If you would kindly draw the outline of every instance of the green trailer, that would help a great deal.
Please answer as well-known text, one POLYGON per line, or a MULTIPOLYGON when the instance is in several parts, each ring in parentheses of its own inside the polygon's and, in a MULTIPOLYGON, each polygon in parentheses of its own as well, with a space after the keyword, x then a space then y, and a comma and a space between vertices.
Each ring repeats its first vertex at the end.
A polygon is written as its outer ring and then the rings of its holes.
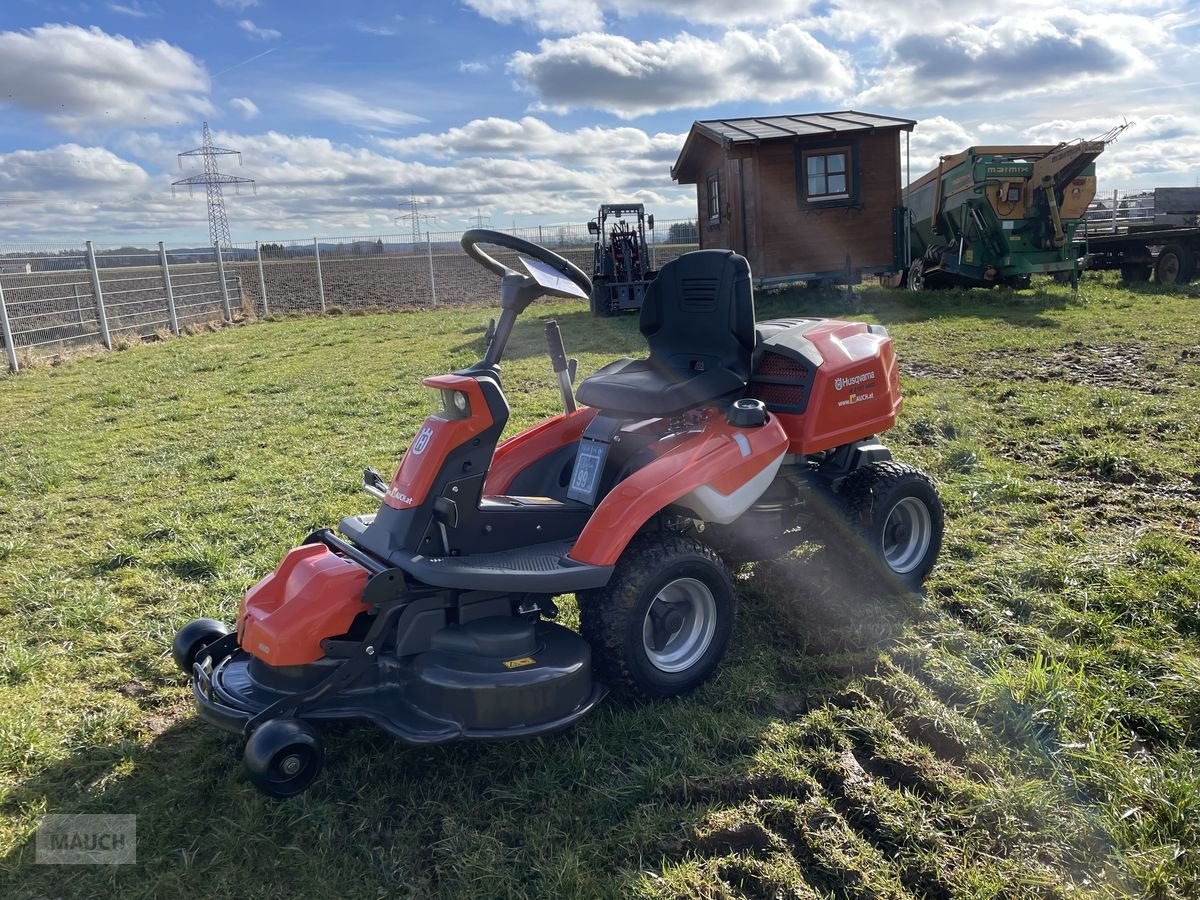
POLYGON ((1096 191, 1095 161, 1112 136, 1101 139, 1048 146, 980 146, 941 159, 937 167, 908 186, 906 206, 897 210, 894 226, 897 283, 906 278, 910 290, 941 286, 1027 286, 1033 273, 1062 273, 1062 277, 1076 278, 1076 256, 1071 243, 1096 191))

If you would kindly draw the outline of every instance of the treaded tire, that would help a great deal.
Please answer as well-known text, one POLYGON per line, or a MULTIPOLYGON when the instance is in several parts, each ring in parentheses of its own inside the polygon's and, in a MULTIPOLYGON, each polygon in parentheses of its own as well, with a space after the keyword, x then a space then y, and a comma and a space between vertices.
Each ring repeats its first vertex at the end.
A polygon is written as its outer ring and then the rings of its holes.
POLYGON ((934 566, 941 547, 944 531, 944 509, 932 480, 923 472, 911 466, 892 461, 878 461, 856 470, 843 481, 838 491, 851 532, 850 538, 855 546, 841 548, 844 556, 861 558, 876 575, 879 581, 893 591, 917 591, 934 566), (908 533, 922 527, 928 530, 925 537, 908 543, 908 533), (916 528, 904 531, 905 519, 918 521, 916 528))
POLYGON ((657 535, 634 538, 619 560, 607 587, 578 593, 582 635, 593 648, 593 666, 599 680, 618 695, 634 700, 656 700, 676 696, 694 689, 708 679, 722 660, 732 632, 736 605, 732 580, 718 553, 698 539, 687 535, 657 535), (664 671, 653 662, 645 645, 644 630, 650 608, 664 587, 682 580, 701 582, 711 595, 715 626, 705 649, 681 671, 664 671))

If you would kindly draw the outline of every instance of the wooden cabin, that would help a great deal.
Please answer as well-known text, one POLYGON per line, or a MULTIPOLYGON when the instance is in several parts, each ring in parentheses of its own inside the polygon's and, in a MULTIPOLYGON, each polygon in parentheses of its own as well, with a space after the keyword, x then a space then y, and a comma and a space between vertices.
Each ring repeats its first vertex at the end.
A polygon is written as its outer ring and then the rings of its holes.
POLYGON ((893 211, 902 204, 900 132, 911 132, 916 123, 911 120, 854 111, 695 121, 670 175, 679 183, 697 185, 699 247, 732 249, 748 258, 756 284, 767 285, 799 280, 857 284, 863 275, 894 270, 893 211))

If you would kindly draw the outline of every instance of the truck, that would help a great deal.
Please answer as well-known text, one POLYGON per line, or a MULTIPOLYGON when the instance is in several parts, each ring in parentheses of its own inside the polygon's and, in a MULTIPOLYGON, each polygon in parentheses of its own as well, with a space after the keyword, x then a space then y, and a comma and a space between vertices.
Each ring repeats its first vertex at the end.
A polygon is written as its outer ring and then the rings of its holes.
POLYGON ((1051 146, 976 146, 940 159, 938 166, 908 186, 906 204, 896 210, 893 230, 896 265, 899 274, 893 284, 906 277, 908 288, 917 292, 935 286, 1028 286, 1032 274, 1045 273, 1076 277, 1075 235, 1096 193, 1095 160, 1121 129, 1116 129, 1099 139, 1073 141, 1051 146))
POLYGON ((1075 250, 1081 268, 1119 270, 1125 284, 1145 283, 1152 275, 1159 285, 1185 284, 1196 277, 1200 263, 1200 188, 1156 188, 1139 196, 1121 198, 1115 193, 1110 200, 1095 200, 1075 236, 1075 250))

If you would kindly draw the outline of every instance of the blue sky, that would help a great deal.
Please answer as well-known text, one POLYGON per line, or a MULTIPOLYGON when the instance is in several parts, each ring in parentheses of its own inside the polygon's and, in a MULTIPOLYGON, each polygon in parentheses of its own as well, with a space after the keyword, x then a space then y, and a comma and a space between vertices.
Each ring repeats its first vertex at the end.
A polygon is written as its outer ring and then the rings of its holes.
POLYGON ((412 192, 424 199, 432 230, 461 229, 478 210, 497 225, 586 221, 600 202, 641 199, 661 218, 688 216, 694 209, 693 189, 672 184, 669 168, 693 119, 854 108, 914 118, 913 175, 972 143, 1041 143, 1100 134, 1126 118, 1137 123, 1098 161, 1102 187, 1200 184, 1200 6, 1175 0, 1010 1, 1002 5, 970 0, 759 0, 746 8, 721 0, 472 0, 394 4, 295 0, 88 1, 6 0, 0 13, 0 199, 0 244, 52 242, 91 237, 102 243, 203 240, 206 230, 203 197, 172 196, 170 182, 181 177, 174 154, 198 145, 201 121, 208 120, 218 143, 243 151, 244 165, 226 170, 257 180, 257 193, 228 197, 234 240, 397 232, 398 204, 412 192))

